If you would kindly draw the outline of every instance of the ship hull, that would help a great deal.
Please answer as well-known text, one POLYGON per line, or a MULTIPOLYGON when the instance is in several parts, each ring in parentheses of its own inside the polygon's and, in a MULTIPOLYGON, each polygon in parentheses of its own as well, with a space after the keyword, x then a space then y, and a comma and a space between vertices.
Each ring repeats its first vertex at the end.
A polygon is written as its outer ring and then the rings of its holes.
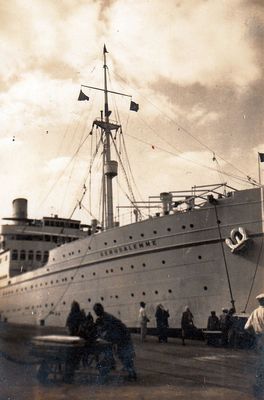
POLYGON ((170 328, 179 328, 182 313, 185 306, 189 306, 194 316, 195 325, 199 328, 205 328, 210 311, 214 310, 219 314, 222 308, 231 308, 233 299, 237 312, 245 311, 250 312, 256 305, 255 296, 264 290, 263 225, 263 188, 234 192, 231 197, 219 200, 214 203, 209 202, 201 208, 150 219, 140 222, 112 229, 59 247, 51 251, 48 263, 44 267, 4 280, 0 281, 0 308, 1 318, 11 322, 52 326, 64 326, 72 301, 76 300, 86 312, 91 311, 94 302, 101 302, 107 311, 119 317, 131 328, 138 326, 138 312, 140 300, 145 302, 150 320, 149 327, 155 327, 155 308, 161 302, 170 313, 170 328), (248 241, 235 253, 225 242, 231 232, 240 227, 247 233, 248 241))

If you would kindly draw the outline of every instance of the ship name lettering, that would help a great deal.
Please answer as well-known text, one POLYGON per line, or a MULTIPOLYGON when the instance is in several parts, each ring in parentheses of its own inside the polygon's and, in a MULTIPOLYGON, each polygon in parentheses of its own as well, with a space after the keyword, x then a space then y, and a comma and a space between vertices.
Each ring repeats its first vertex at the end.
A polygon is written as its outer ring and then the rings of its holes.
POLYGON ((114 249, 105 250, 100 252, 100 256, 102 257, 111 255, 115 254, 119 254, 124 252, 134 250, 141 249, 152 246, 156 246, 157 245, 156 240, 146 240, 148 241, 144 241, 126 245, 113 248, 114 249))

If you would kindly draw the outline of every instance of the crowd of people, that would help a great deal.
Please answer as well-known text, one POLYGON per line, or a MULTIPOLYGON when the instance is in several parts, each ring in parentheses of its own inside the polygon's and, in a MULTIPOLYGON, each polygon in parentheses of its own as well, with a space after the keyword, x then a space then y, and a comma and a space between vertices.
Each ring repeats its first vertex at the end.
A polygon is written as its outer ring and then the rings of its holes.
MULTIPOLYGON (((70 312, 67 318, 66 325, 71 336, 80 336, 88 342, 90 347, 99 338, 103 339, 111 345, 105 358, 106 363, 105 368, 106 373, 116 365, 115 356, 117 356, 123 365, 123 370, 127 371, 129 380, 136 380, 137 377, 134 365, 135 352, 130 332, 126 325, 119 319, 105 311, 103 305, 99 303, 94 303, 93 310, 96 317, 95 321, 90 311, 86 316, 85 311, 81 309, 78 302, 73 301, 70 312)), ((259 352, 259 361, 256 373, 256 390, 260 391, 264 393, 264 365, 263 361, 264 349, 264 293, 256 297, 259 302, 259 306, 251 315, 246 323, 238 327, 234 308, 229 309, 223 308, 220 316, 218 317, 215 311, 211 311, 207 323, 207 332, 221 334, 221 344, 224 346, 231 346, 236 330, 248 331, 257 341, 259 352)), ((158 343, 166 343, 168 340, 169 316, 170 317, 169 311, 162 304, 158 304, 155 311, 156 328, 158 343)), ((194 317, 189 307, 187 305, 182 313, 181 322, 181 331, 182 345, 186 345, 186 338, 193 338, 197 330, 194 323, 194 317)), ((150 322, 150 318, 146 310, 146 304, 140 301, 138 320, 140 328, 140 338, 143 343, 146 339, 148 322, 150 322)))

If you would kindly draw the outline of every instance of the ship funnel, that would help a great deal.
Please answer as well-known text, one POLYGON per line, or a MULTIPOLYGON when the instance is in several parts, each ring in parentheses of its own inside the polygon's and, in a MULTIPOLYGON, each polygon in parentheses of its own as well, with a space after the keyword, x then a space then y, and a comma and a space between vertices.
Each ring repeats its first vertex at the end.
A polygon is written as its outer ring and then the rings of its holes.
POLYGON ((172 193, 168 192, 163 192, 161 193, 160 194, 160 199, 162 203, 163 213, 163 215, 168 215, 170 212, 172 208, 172 193))
POLYGON ((18 199, 14 199, 12 205, 13 203, 13 218, 18 219, 27 219, 27 199, 21 198, 16 198, 18 199))

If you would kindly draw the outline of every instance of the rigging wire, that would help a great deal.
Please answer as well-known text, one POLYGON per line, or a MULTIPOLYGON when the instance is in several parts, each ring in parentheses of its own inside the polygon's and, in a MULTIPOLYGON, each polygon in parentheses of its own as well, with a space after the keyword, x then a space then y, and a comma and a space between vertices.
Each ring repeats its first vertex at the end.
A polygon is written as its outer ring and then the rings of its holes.
MULTIPOLYGON (((197 165, 203 168, 212 170, 218 172, 217 169, 204 165, 198 162, 187 158, 178 154, 175 154, 175 153, 171 151, 155 145, 155 149, 157 149, 161 151, 166 153, 197 165)), ((232 177, 240 181, 246 183, 244 182, 248 183, 248 180, 239 176, 234 175, 234 174, 223 172, 221 173, 227 176, 232 177)), ((139 142, 140 142, 150 147, 152 147, 152 144, 142 139, 140 139, 130 134, 125 134, 128 136, 139 142)), ((259 184, 254 181, 252 184, 256 186, 259 186, 259 184)))
MULTIPOLYGON (((177 126, 178 130, 180 130, 191 137, 203 147, 210 151, 211 153, 216 154, 216 153, 213 149, 193 135, 192 133, 181 125, 174 119, 172 118, 166 113, 162 110, 156 105, 147 98, 140 93, 139 95, 145 100, 148 102, 162 114, 165 115, 168 120, 177 126)), ((247 182, 248 182, 254 185, 256 182, 254 179, 249 176, 243 171, 229 161, 225 160, 222 156, 218 155, 218 158, 222 160, 227 164, 231 166, 243 175, 247 177, 247 182)), ((119 79, 125 83, 127 82, 119 75, 119 74, 115 73, 115 74, 119 79)), ((137 93, 139 92, 135 90, 137 93)))

